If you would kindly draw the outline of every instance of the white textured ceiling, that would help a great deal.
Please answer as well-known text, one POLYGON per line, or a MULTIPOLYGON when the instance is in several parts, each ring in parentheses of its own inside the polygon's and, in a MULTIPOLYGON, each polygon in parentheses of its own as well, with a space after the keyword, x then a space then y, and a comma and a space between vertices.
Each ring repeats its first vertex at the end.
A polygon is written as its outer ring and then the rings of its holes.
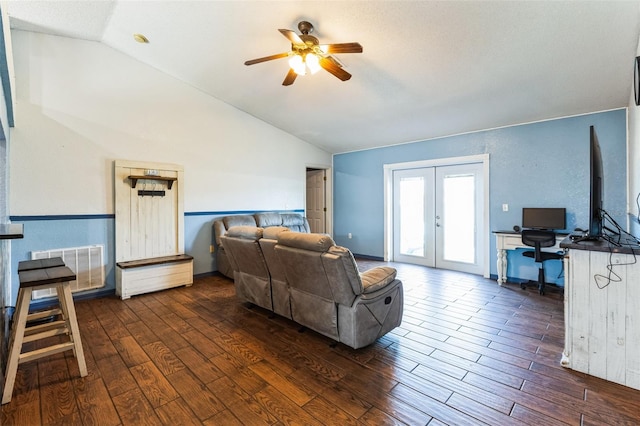
POLYGON ((306 141, 334 153, 395 144, 515 124, 623 107, 628 104, 633 78, 633 63, 640 33, 640 1, 444 2, 422 1, 83 1, 11 1, 6 5, 12 28, 100 41, 306 141), (314 76, 299 77, 291 87, 281 86, 288 69, 286 58, 246 67, 243 61, 290 50, 290 45, 277 28, 296 30, 299 20, 310 20, 321 43, 358 42, 364 47, 364 53, 336 55, 354 77, 344 83, 323 70, 314 76), (151 41, 146 46, 133 41, 132 33, 142 33, 151 41))

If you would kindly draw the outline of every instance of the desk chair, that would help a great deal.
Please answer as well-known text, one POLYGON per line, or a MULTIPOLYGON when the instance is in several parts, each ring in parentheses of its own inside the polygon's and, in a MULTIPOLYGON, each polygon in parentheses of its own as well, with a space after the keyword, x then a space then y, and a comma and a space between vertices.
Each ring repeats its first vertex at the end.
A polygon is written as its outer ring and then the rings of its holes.
MULTIPOLYGON (((522 230, 521 237, 523 244, 533 247, 535 249, 523 252, 523 256, 533 258, 535 262, 540 263, 537 285, 538 285, 539 294, 544 295, 545 281, 544 262, 548 260, 558 260, 563 258, 563 254, 542 251, 541 248, 554 246, 556 242, 556 236, 553 231, 537 230, 522 230)), ((525 289, 526 285, 521 283, 521 288, 525 289)))

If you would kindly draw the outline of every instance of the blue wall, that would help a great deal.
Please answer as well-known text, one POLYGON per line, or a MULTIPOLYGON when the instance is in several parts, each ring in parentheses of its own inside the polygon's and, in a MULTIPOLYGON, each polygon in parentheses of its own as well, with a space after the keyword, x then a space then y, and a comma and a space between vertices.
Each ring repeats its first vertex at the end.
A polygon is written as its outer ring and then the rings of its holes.
MULTIPOLYGON (((521 208, 527 206, 551 207, 562 206, 567 208, 568 230, 587 224, 589 190, 588 186, 589 126, 595 124, 603 153, 605 176, 605 208, 621 225, 625 225, 626 175, 626 110, 608 112, 486 131, 384 148, 337 155, 334 159, 334 236, 337 243, 351 249, 354 253, 376 257, 383 257, 383 164, 482 154, 490 154, 490 230, 510 229, 521 221, 521 208), (501 212, 502 203, 509 203, 510 212, 501 212), (346 238, 350 231, 354 239, 346 238)), ((12 241, 12 298, 17 295, 17 262, 30 258, 31 251, 99 244, 105 245, 106 288, 91 292, 112 291, 115 287, 115 260, 114 215, 106 214, 89 216, 11 217, 11 221, 25 225, 25 239, 12 241)), ((186 212, 185 217, 185 252, 194 256, 194 274, 206 274, 216 270, 215 257, 210 251, 213 240, 211 226, 215 217, 251 212, 229 212, 186 212)), ((531 261, 514 252, 509 254, 509 277, 536 279, 537 268, 531 261)), ((489 256, 492 275, 496 274, 495 242, 492 237, 489 256)), ((559 272, 550 269, 548 276, 552 282, 559 272)))
MULTIPOLYGON (((11 216, 11 222, 24 224, 24 238, 11 241, 12 300, 6 301, 14 305, 19 283, 16 269, 19 261, 31 259, 31 251, 35 251, 95 245, 104 245, 105 281, 105 288, 83 291, 82 297, 115 292, 115 217, 111 214, 103 215, 21 216, 11 216)), ((212 228, 213 221, 218 217, 235 214, 253 214, 257 211, 223 211, 221 212, 186 212, 184 220, 185 238, 185 253, 194 256, 194 275, 205 275, 217 270, 214 253, 210 253, 210 246, 214 244, 212 228)), ((304 214, 303 208, 286 212, 304 214)))
MULTIPOLYGON (((521 223, 521 207, 567 207, 567 230, 587 226, 589 205, 589 126, 594 124, 601 145, 605 175, 605 210, 624 227, 626 223, 626 109, 612 111, 510 127, 338 155, 334 155, 334 237, 337 244, 345 246, 355 253, 375 257, 384 257, 384 216, 383 165, 387 164, 483 154, 490 155, 490 231, 507 230, 521 223), (502 212, 503 203, 509 204, 509 212, 502 212), (348 233, 354 234, 352 239, 347 238, 348 233)), ((529 259, 524 259, 517 251, 509 253, 509 266, 507 276, 524 279, 537 279, 537 266, 529 259)), ((490 256, 491 275, 497 275, 495 239, 491 237, 490 256)), ((562 283, 562 279, 554 279, 561 271, 549 270, 549 281, 562 283)))
POLYGON ((115 266, 114 219, 113 215, 85 215, 81 216, 46 216, 24 217, 11 217, 12 223, 24 223, 24 238, 12 240, 11 247, 11 269, 12 273, 11 282, 11 300, 6 301, 13 306, 17 294, 19 283, 17 273, 18 261, 31 259, 31 251, 35 251, 95 245, 104 245, 105 279, 108 285, 103 289, 90 290, 85 293, 90 294, 115 289, 115 266))

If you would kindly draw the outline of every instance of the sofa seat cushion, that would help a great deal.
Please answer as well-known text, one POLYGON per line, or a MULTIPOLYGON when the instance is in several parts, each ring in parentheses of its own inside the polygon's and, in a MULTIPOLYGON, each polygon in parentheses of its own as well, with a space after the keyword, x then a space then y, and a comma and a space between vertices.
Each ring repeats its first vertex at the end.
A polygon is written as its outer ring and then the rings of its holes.
POLYGON ((361 278, 365 294, 374 292, 386 286, 395 280, 397 272, 395 268, 384 266, 386 267, 376 267, 366 271, 361 274, 361 278))

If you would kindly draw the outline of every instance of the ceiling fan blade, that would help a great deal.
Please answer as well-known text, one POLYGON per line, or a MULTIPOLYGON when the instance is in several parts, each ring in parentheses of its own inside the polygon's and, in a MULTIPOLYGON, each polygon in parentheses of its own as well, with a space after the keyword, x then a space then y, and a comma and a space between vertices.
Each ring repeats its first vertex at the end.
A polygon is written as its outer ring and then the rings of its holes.
POLYGON ((296 79, 297 75, 293 69, 289 69, 289 71, 286 76, 282 84, 284 86, 288 86, 294 83, 295 79, 296 79))
POLYGON ((349 80, 351 78, 351 74, 350 74, 344 70, 334 62, 327 58, 321 58, 319 62, 320 66, 333 75, 343 81, 349 80))
POLYGON ((251 65, 259 63, 268 61, 287 57, 289 54, 289 52, 285 52, 287 53, 282 53, 268 56, 247 61, 243 64, 247 65, 251 65))
POLYGON ((341 68, 344 68, 344 64, 336 57, 330 56, 326 56, 325 58, 332 62, 337 66, 341 68))
POLYGON ((351 43, 339 43, 326 45, 326 49, 322 49, 328 54, 332 54, 337 53, 337 54, 344 53, 363 53, 363 48, 360 44, 356 42, 351 43))
POLYGON ((289 39, 292 44, 305 44, 303 40, 299 37, 299 35, 294 32, 290 30, 284 29, 279 29, 280 32, 288 39, 289 39))

